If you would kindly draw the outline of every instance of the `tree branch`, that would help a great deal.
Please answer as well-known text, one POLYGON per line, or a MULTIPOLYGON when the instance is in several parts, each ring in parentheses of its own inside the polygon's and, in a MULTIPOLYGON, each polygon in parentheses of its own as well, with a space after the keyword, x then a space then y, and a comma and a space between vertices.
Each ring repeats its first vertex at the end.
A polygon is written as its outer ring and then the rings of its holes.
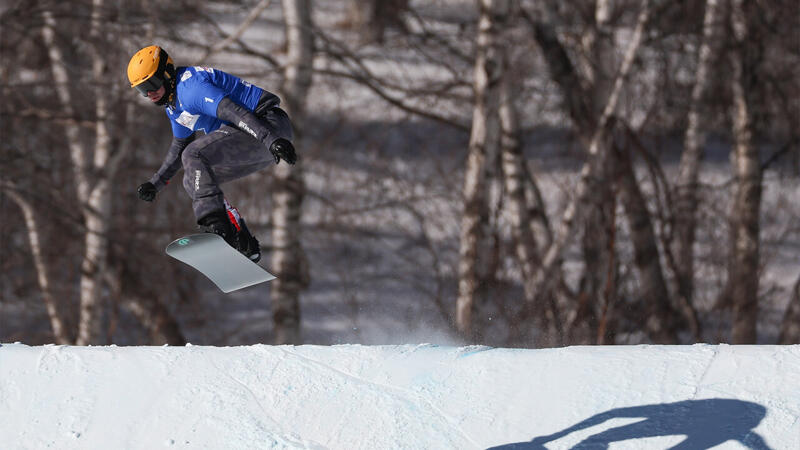
POLYGON ((204 55, 199 59, 205 60, 215 53, 223 50, 235 42, 240 42, 240 37, 270 4, 271 0, 261 0, 250 12, 248 15, 235 31, 224 39, 209 47, 204 55))

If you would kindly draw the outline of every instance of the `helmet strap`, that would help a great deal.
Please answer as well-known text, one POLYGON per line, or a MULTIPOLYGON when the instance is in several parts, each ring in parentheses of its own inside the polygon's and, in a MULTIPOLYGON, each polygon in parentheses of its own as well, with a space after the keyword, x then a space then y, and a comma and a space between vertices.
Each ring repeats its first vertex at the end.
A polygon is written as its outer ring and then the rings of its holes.
POLYGON ((158 75, 163 81, 162 85, 165 87, 165 94, 155 104, 159 106, 163 106, 168 104, 173 106, 175 105, 176 81, 176 69, 171 59, 167 56, 166 52, 162 48, 161 52, 158 71, 158 75))

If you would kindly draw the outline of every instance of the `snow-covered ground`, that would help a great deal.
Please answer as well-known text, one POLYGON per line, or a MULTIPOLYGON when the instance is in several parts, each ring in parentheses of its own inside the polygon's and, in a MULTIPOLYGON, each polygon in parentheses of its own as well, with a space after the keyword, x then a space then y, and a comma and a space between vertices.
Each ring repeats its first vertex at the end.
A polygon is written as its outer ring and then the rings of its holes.
POLYGON ((0 347, 0 447, 4 449, 30 448, 133 449, 184 448, 303 448, 376 449, 591 448, 666 449, 745 448, 800 449, 800 346, 659 346, 577 347, 535 350, 492 349, 487 347, 371 346, 130 347, 33 347, 6 343, 0 347))

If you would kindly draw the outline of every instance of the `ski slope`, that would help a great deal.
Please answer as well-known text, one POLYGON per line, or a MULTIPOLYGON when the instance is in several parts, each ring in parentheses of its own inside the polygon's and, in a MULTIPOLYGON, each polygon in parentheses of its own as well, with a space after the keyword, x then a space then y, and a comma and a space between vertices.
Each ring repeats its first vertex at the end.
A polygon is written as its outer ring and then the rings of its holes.
POLYGON ((487 347, 391 346, 360 346, 138 347, 31 347, 19 344, 0 345, 0 449, 154 449, 165 448, 242 449, 260 448, 413 449, 536 449, 595 448, 630 449, 703 448, 734 449, 749 448, 800 449, 800 346, 654 346, 576 347, 535 350, 492 349, 487 347))

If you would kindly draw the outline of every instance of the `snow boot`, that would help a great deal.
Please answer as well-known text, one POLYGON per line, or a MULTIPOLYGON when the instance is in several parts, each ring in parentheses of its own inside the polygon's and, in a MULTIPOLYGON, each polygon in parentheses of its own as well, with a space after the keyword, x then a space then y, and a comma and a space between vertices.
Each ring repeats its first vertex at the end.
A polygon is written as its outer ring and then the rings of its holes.
POLYGON ((243 218, 240 218, 239 220, 238 243, 237 241, 238 250, 252 261, 257 263, 261 258, 260 246, 258 241, 249 231, 243 218))
POLYGON ((229 212, 217 211, 197 220, 201 230, 205 232, 215 233, 223 238, 229 245, 237 250, 253 262, 258 262, 261 257, 259 242, 249 231, 244 221, 240 216, 231 214, 229 212))
POLYGON ((236 229, 229 219, 227 213, 223 211, 217 211, 209 214, 198 220, 198 224, 201 230, 208 233, 214 233, 220 236, 230 245, 238 250, 238 238, 236 229))

